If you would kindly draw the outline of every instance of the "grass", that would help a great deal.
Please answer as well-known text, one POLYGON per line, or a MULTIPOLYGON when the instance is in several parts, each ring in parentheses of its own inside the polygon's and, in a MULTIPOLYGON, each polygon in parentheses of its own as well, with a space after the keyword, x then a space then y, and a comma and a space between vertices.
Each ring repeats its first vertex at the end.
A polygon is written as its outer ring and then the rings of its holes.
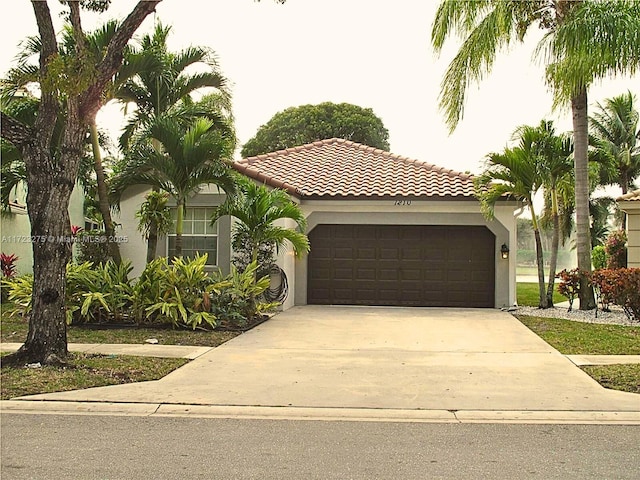
POLYGON ((74 353, 68 356, 68 365, 62 368, 46 366, 39 368, 14 367, 2 366, 0 373, 1 377, 0 399, 4 400, 20 396, 44 393, 58 392, 93 387, 156 380, 189 362, 184 359, 82 354, 74 353))
POLYGON ((518 319, 526 326, 561 353, 568 355, 640 355, 640 327, 605 324, 593 324, 560 319, 537 317, 533 316, 517 315, 518 319))
MULTIPOLYGON (((68 367, 17 368, 2 366, 0 373, 1 392, 0 399, 6 399, 19 396, 73 390, 101 386, 161 379, 172 371, 184 365, 189 360, 130 356, 107 356, 73 353, 68 356, 68 367)), ((169 328, 92 328, 80 326, 68 326, 67 333, 69 343, 91 343, 104 344, 108 343, 141 344, 151 337, 157 339, 159 344, 170 345, 186 345, 215 347, 237 336, 240 332, 188 330, 176 330, 169 328)), ((1 342, 23 343, 28 333, 28 323, 21 319, 10 318, 4 313, 0 320, 0 338, 1 342)))
MULTIPOLYGON (((568 355, 640 355, 640 327, 604 324, 593 324, 561 319, 546 318, 533 316, 517 315, 518 319, 526 326, 561 353, 568 355)), ((585 366, 581 368, 604 387, 617 390, 634 393, 640 393, 640 365, 636 364, 624 365, 585 366)))
POLYGON ((601 384, 603 387, 633 393, 640 394, 640 364, 626 364, 624 365, 590 366, 581 367, 584 371, 601 384))
MULTIPOLYGON (((145 339, 153 338, 157 339, 159 344, 168 345, 186 345, 216 347, 238 335, 238 332, 193 330, 182 330, 167 328, 97 328, 82 326, 68 326, 67 331, 68 343, 87 343, 140 344, 145 343, 145 339)), ((10 318, 3 314, 0 324, 0 341, 5 342, 24 343, 28 332, 28 323, 21 319, 10 318)))
MULTIPOLYGON (((532 283, 518 282, 516 286, 517 298, 517 304, 523 306, 530 306, 537 307, 539 304, 539 288, 538 283, 532 283)), ((567 301, 567 298, 558 293, 556 288, 553 295, 554 303, 555 304, 567 301)), ((555 284, 557 286, 557 280, 555 284)))

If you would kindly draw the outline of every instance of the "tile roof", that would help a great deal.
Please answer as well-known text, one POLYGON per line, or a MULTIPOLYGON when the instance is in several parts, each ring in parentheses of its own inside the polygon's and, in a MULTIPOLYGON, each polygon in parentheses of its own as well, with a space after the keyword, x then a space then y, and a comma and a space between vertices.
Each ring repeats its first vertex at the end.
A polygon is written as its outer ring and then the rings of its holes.
POLYGON ((276 188, 281 188, 300 198, 370 198, 407 196, 412 197, 450 198, 463 199, 474 198, 473 177, 468 175, 343 139, 334 138, 244 159, 234 163, 232 167, 247 176, 276 188))
POLYGON ((616 200, 619 201, 640 201, 640 189, 628 193, 617 198, 616 200))

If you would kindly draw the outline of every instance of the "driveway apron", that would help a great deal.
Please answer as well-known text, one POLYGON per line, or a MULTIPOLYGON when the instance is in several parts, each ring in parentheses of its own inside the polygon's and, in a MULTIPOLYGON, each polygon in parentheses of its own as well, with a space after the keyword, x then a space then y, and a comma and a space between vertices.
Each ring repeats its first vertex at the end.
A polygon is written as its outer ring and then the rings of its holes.
POLYGON ((104 387, 27 397, 52 400, 216 405, 438 410, 640 411, 640 395, 606 390, 562 355, 530 331, 510 314, 491 309, 407 308, 311 306, 298 306, 281 313, 254 329, 210 351, 159 381, 104 387))

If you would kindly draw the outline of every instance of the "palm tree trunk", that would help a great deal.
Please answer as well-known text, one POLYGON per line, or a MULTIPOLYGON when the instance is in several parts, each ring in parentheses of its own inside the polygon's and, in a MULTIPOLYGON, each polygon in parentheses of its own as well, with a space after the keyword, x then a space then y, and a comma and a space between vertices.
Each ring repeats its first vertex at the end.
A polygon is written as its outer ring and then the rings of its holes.
POLYGON ((547 287, 547 307, 553 307, 554 305, 553 299, 554 285, 559 245, 560 229, 559 221, 558 202, 557 191, 554 187, 551 191, 552 214, 553 228, 549 273, 549 281, 547 287))
POLYGON ((545 292, 544 267, 543 250, 539 227, 537 219, 531 204, 530 206, 536 247, 536 260, 538 273, 539 293, 539 308, 547 308, 547 298, 545 292))
POLYGON ((184 211, 184 198, 178 199, 176 217, 176 230, 175 253, 175 257, 182 257, 182 235, 183 231, 184 211))
MULTIPOLYGON (((622 195, 628 194, 629 180, 629 176, 627 170, 623 170, 621 177, 621 185, 622 195)), ((626 212, 621 210, 622 217, 621 226, 621 230, 626 232, 627 216, 626 212)))
POLYGON ((578 268, 582 274, 581 279, 579 296, 580 300, 579 310, 589 310, 595 308, 595 299, 593 289, 586 275, 591 272, 591 255, 589 201, 588 156, 587 158, 588 135, 587 88, 582 88, 581 92, 571 100, 574 136, 575 199, 576 217, 576 238, 578 268))
POLYGON ((114 241, 115 237, 115 230, 110 210, 110 206, 107 193, 106 180, 102 163, 102 158, 99 145, 97 128, 94 118, 90 125, 90 132, 94 162, 94 168, 96 173, 99 207, 103 220, 105 232, 107 239, 107 246, 110 256, 117 265, 121 265, 121 257, 118 243, 114 241))
POLYGON ((158 230, 155 221, 151 221, 149 228, 149 232, 147 242, 147 248, 146 263, 152 262, 155 258, 157 249, 158 237, 158 230))
MULTIPOLYGON (((156 257, 158 238, 158 226, 155 221, 151 221, 149 227, 149 231, 147 241, 147 248, 146 263, 152 262, 156 257)), ((153 192, 158 192, 160 188, 153 186, 152 189, 153 192)), ((156 141, 154 138, 152 142, 156 141)))

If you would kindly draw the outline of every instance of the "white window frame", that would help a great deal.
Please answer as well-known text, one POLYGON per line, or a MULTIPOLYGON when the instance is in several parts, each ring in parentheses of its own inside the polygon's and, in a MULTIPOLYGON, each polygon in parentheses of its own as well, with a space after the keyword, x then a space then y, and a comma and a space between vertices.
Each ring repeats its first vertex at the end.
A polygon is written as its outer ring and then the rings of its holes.
MULTIPOLYGON (((186 207, 184 217, 183 228, 187 221, 192 222, 192 228, 195 221, 201 222, 193 217, 196 210, 205 210, 205 218, 202 222, 204 225, 204 233, 193 233, 193 227, 190 233, 184 233, 184 227, 182 236, 183 242, 183 256, 187 256, 184 251, 184 239, 188 237, 215 237, 216 241, 216 254, 215 263, 211 263, 211 254, 206 265, 208 267, 217 267, 219 264, 219 221, 212 226, 210 224, 211 215, 216 207, 198 206, 186 207)), ((170 239, 176 237, 175 229, 176 227, 175 223, 177 210, 177 207, 171 207, 171 213, 173 221, 171 230, 166 237, 166 246, 167 256, 171 256, 169 245, 170 239)), ((190 253, 196 251, 193 249, 187 249, 190 253)))

